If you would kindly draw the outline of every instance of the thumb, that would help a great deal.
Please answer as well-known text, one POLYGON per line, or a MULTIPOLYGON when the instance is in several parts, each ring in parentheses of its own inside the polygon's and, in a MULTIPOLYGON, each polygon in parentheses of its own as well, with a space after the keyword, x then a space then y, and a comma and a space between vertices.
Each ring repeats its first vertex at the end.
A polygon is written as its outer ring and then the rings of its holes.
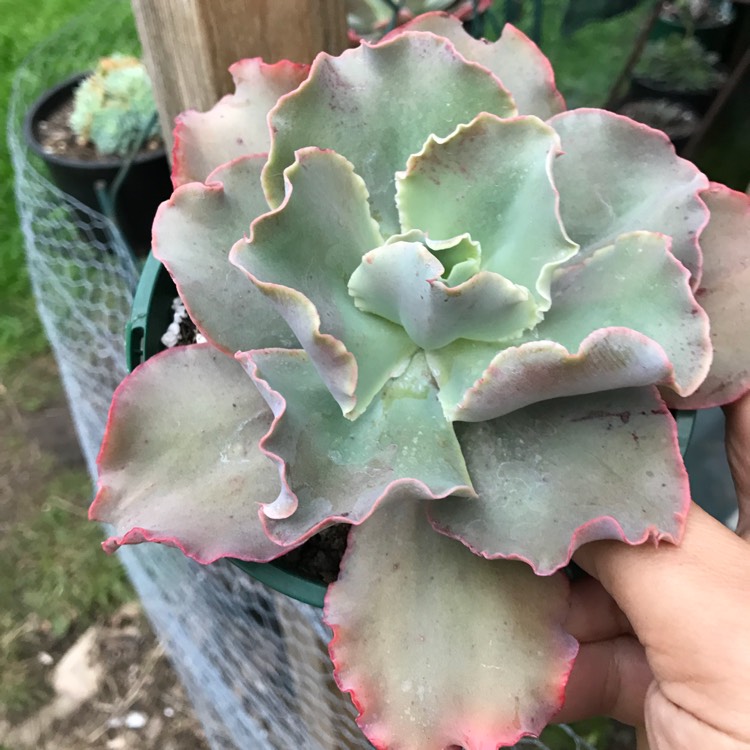
POLYGON ((744 640, 750 618, 750 546, 693 504, 688 514, 684 537, 679 546, 669 544, 629 546, 619 542, 604 541, 584 545, 576 554, 575 561, 601 582, 627 617, 645 650, 648 662, 656 681, 669 700, 696 715, 712 716, 727 727, 746 726, 746 719, 750 652, 744 640))
POLYGON ((750 542, 750 392, 737 401, 724 408, 726 420, 726 447, 728 459, 736 489, 739 508, 739 519, 737 533, 750 542))

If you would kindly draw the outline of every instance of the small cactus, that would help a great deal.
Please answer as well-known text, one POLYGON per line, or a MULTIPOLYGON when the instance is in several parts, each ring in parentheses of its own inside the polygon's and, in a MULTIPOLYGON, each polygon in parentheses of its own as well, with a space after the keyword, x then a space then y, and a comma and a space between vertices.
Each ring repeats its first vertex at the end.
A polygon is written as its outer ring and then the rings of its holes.
POLYGON ((68 122, 81 144, 92 143, 101 155, 115 154, 123 157, 138 144, 158 136, 159 130, 151 83, 144 65, 135 57, 116 54, 99 61, 95 71, 80 84, 74 94, 74 107, 68 122))

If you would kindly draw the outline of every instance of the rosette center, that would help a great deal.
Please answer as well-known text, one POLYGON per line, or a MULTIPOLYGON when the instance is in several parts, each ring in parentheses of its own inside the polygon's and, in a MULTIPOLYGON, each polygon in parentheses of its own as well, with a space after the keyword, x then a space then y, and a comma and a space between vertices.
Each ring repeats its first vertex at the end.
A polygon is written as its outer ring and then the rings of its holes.
POLYGON ((432 241, 415 231, 392 238, 384 245, 367 253, 349 280, 348 289, 358 310, 377 315, 402 326, 417 345, 426 350, 438 349, 462 338, 479 341, 498 342, 517 337, 524 331, 535 326, 541 317, 534 299, 527 288, 513 283, 499 274, 480 269, 481 248, 467 233, 447 240, 432 241))

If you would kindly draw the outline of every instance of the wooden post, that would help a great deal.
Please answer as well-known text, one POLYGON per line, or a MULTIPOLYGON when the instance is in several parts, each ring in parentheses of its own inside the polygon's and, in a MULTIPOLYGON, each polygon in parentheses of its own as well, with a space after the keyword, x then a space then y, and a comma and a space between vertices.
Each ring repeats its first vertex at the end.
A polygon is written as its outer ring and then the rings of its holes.
POLYGON ((288 59, 298 62, 310 62, 322 49, 337 55, 347 47, 345 0, 132 0, 136 23, 143 48, 144 60, 152 79, 161 125, 169 150, 174 117, 187 108, 207 110, 223 95, 233 90, 227 69, 230 64, 242 58, 261 57, 268 62, 288 59))

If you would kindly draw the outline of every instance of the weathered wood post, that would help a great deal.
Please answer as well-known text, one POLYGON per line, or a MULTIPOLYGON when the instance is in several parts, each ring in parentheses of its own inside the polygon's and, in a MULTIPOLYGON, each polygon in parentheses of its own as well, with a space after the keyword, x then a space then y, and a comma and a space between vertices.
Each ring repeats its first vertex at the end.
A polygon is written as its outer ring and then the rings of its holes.
MULTIPOLYGON (((188 108, 207 110, 223 95, 232 91, 232 82, 227 70, 230 64, 242 58, 261 57, 268 62, 288 59, 298 62, 310 62, 322 49, 337 55, 347 47, 345 0, 131 0, 145 61, 152 80, 163 133, 171 150, 171 134, 175 116, 188 108)), ((325 674, 330 668, 317 634, 292 603, 279 599, 278 614, 291 664, 291 673, 287 676, 300 696, 299 717, 313 738, 324 742, 335 737, 344 718, 343 698, 329 679, 319 685, 310 685, 310 675, 325 674)))
POLYGON ((231 79, 227 71, 228 65, 242 58, 261 57, 268 62, 288 59, 298 62, 310 62, 321 49, 337 55, 347 47, 345 0, 131 0, 146 65, 152 78, 163 134, 170 140, 175 115, 188 108, 207 110, 223 95, 232 91, 231 79))

